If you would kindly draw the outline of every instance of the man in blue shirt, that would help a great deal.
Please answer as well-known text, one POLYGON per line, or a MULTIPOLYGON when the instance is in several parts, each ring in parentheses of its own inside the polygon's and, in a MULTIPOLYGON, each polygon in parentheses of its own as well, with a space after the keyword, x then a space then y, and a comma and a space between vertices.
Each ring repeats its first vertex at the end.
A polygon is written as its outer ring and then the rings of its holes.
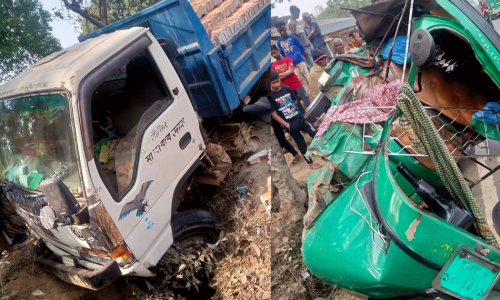
POLYGON ((323 52, 330 60, 332 57, 332 55, 322 36, 320 27, 317 22, 311 22, 311 15, 305 11, 302 16, 305 23, 304 27, 304 31, 313 45, 314 48, 319 50, 323 52))
POLYGON ((277 46, 282 56, 288 57, 292 59, 295 73, 297 73, 302 84, 307 93, 309 89, 307 79, 309 75, 309 71, 307 65, 305 61, 304 52, 306 51, 304 46, 298 37, 293 35, 288 34, 285 22, 281 21, 277 21, 275 26, 280 36, 277 41, 277 46))

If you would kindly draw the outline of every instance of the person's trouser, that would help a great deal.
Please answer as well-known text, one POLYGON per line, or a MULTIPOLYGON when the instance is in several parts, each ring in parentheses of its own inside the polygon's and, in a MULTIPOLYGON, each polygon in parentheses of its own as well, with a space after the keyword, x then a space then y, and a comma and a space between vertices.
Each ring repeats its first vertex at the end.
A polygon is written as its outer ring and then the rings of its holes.
POLYGON ((292 137, 295 141, 300 151, 304 156, 307 151, 307 145, 304 138, 301 133, 301 131, 306 133, 313 138, 316 134, 316 130, 314 129, 312 125, 306 122, 303 115, 299 115, 288 122, 290 126, 289 132, 292 137))
POLYGON ((271 123, 271 111, 270 96, 266 97, 259 98, 255 103, 246 105, 241 108, 244 113, 248 113, 259 117, 264 121, 268 123, 271 123))
POLYGON ((304 88, 302 87, 301 87, 297 89, 296 88, 295 92, 297 96, 297 99, 302 100, 307 108, 310 104, 310 100, 304 88))
POLYGON ((309 71, 305 62, 302 62, 294 66, 294 70, 295 72, 298 76, 306 92, 308 92, 308 81, 309 71))
POLYGON ((286 138, 282 128, 281 125, 276 120, 272 119, 271 122, 272 128, 281 148, 284 148, 295 157, 297 155, 297 151, 295 149, 289 142, 286 138))
POLYGON ((309 69, 313 67, 314 61, 312 57, 312 51, 314 48, 312 44, 309 46, 305 47, 305 49, 308 53, 308 56, 305 57, 307 65, 309 69))
POLYGON ((324 44, 318 47, 316 48, 321 51, 327 56, 331 59, 333 58, 333 56, 327 45, 328 44, 324 44))

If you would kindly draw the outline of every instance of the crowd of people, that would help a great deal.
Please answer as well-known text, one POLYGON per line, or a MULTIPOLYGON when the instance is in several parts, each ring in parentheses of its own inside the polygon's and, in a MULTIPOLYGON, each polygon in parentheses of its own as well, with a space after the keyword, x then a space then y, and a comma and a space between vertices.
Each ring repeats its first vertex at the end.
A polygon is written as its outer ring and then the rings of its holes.
POLYGON ((271 91, 272 123, 275 134, 281 146, 291 153, 294 157, 292 164, 305 159, 311 169, 315 169, 320 167, 305 155, 307 151, 306 143, 300 132, 304 132, 314 138, 316 131, 313 126, 305 121, 304 116, 310 104, 320 93, 318 82, 325 68, 331 59, 338 55, 356 52, 363 46, 364 42, 359 30, 355 29, 349 32, 346 43, 340 38, 335 38, 332 42, 333 54, 323 37, 319 23, 312 21, 312 15, 306 12, 302 13, 302 20, 298 20, 301 16, 299 7, 291 6, 290 11, 291 15, 288 23, 279 20, 274 24, 279 34, 276 45, 271 45, 271 55, 274 60, 271 67, 271 91), (292 146, 284 136, 283 127, 295 141, 302 156, 292 146))

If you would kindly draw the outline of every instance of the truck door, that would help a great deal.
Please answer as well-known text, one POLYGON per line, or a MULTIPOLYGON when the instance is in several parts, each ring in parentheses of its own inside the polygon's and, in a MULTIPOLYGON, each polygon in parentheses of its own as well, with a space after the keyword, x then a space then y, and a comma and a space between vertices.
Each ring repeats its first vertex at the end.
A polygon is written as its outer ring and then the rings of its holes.
MULTIPOLYGON (((204 147, 197 116, 181 82, 164 52, 157 42, 153 42, 150 46, 127 63, 119 72, 99 86, 94 93, 92 104, 92 115, 94 136, 101 134, 102 138, 96 143, 95 152, 99 151, 99 163, 95 165, 102 168, 98 176, 91 176, 95 187, 106 186, 115 201, 104 201, 105 194, 100 195, 103 203, 136 258, 141 259, 148 250, 163 249, 161 255, 172 242, 170 223, 172 200, 175 188, 180 179, 198 163, 204 147), (102 133, 103 129, 107 135, 114 131, 115 137, 111 139, 102 133)), ((89 165, 92 174, 92 161, 89 165)))

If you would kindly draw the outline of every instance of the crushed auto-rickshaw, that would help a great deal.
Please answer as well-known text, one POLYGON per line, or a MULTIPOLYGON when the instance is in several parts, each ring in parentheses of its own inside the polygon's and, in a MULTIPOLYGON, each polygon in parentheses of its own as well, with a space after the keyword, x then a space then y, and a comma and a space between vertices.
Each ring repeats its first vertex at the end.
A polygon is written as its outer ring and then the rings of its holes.
POLYGON ((374 298, 405 299, 419 297, 449 299, 489 299, 499 296, 500 257, 499 238, 495 224, 499 221, 498 208, 499 157, 498 119, 500 92, 500 36, 466 0, 397 0, 378 3, 351 11, 367 44, 356 52, 339 55, 330 62, 319 82, 322 92, 312 103, 306 118, 319 126, 318 133, 309 148, 309 154, 325 159, 328 163, 309 177, 309 209, 304 219, 303 258, 310 271, 325 282, 374 298))

